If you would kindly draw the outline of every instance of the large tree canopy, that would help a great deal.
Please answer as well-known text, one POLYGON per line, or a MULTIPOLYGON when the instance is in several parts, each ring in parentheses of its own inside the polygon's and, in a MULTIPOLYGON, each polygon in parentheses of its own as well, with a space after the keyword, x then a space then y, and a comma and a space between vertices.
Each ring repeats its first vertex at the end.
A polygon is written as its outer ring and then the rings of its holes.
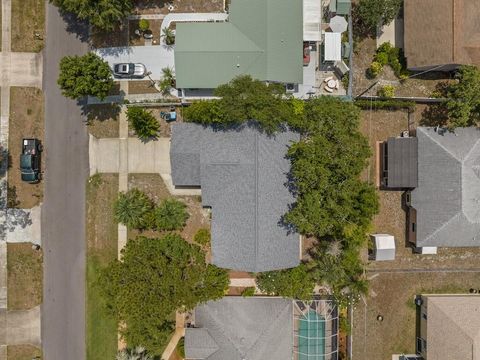
POLYGON ((297 202, 285 216, 285 220, 294 225, 301 233, 319 236, 343 236, 344 228, 353 224, 360 227, 368 226, 373 216, 378 210, 378 201, 374 187, 360 180, 360 174, 367 164, 367 160, 371 154, 367 140, 359 131, 359 110, 351 103, 329 97, 322 97, 309 101, 305 106, 303 119, 294 125, 306 134, 304 139, 292 145, 288 153, 292 163, 291 173, 292 179, 292 186, 297 196, 297 202))
POLYGON ((355 10, 355 12, 364 26, 373 31, 381 22, 385 25, 389 24, 394 20, 401 8, 403 1, 401 0, 360 0, 360 2, 355 10))
POLYGON ((104 30, 111 31, 118 25, 130 14, 133 7, 132 0, 49 0, 52 2, 63 10, 69 12, 74 13, 80 20, 86 20, 99 29, 104 30))
POLYGON ((64 96, 74 99, 78 99, 87 96, 94 96, 103 99, 107 96, 113 85, 113 77, 108 63, 92 52, 82 56, 67 56, 61 59, 60 64, 60 74, 57 82, 62 90, 64 96))
POLYGON ((134 240, 130 240, 122 251, 122 261, 114 260, 102 273, 97 284, 117 320, 126 324, 121 332, 130 347, 141 345, 145 347, 150 353, 159 354, 168 341, 174 326, 174 314, 177 309, 193 309, 197 304, 222 297, 228 287, 229 281, 227 272, 212 265, 206 265, 205 256, 201 249, 197 246, 186 242, 178 234, 168 234, 162 238, 156 239, 141 237, 134 240))
POLYGON ((256 120, 264 131, 271 133, 277 130, 283 125, 289 122, 294 115, 292 103, 284 98, 285 92, 285 87, 280 84, 270 84, 268 85, 261 81, 252 79, 249 75, 246 75, 237 77, 227 84, 221 85, 215 89, 214 95, 220 97, 220 99, 196 102, 184 109, 184 118, 188 121, 201 123, 206 125, 211 124, 226 126, 237 125, 250 120, 256 120))
POLYGON ((447 88, 447 96, 448 100, 446 104, 448 110, 449 124, 450 128, 461 127, 465 127, 478 125, 480 121, 480 70, 474 66, 462 66, 458 73, 458 82, 451 85, 447 88))

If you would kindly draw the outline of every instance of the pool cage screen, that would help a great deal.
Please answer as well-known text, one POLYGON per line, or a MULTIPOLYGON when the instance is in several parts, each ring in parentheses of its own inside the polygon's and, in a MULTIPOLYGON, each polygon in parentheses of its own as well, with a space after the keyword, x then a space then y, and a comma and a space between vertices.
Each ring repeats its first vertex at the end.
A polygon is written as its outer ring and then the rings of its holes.
POLYGON ((338 360, 338 308, 333 300, 322 300, 300 301, 297 300, 293 302, 294 332, 294 359, 299 360, 338 360))

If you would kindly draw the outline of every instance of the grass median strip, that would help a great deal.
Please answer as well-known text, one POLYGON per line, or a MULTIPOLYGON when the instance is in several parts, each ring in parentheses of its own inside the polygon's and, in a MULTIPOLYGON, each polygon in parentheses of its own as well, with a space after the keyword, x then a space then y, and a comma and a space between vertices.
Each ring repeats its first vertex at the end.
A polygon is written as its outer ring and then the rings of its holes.
POLYGON ((113 204, 118 194, 118 175, 108 174, 97 174, 90 178, 87 184, 87 272, 86 276, 87 304, 86 334, 87 350, 87 360, 93 360, 114 359, 117 351, 118 342, 117 333, 117 322, 109 313, 96 285, 96 281, 99 271, 111 261, 117 258, 117 252, 118 228, 113 216, 113 204))
POLYGON ((43 268, 43 258, 41 250, 34 250, 31 243, 9 243, 7 246, 7 256, 8 282, 7 305, 9 310, 27 310, 41 304, 42 300, 43 268))

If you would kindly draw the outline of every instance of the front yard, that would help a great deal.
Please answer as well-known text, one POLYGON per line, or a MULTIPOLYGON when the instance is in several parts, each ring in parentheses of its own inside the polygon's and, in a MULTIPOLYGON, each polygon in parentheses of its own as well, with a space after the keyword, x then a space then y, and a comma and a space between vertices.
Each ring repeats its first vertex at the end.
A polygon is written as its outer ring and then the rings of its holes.
POLYGON ((173 12, 178 13, 187 13, 196 12, 200 13, 219 12, 224 11, 223 0, 172 0, 168 2, 167 1, 147 0, 135 0, 134 2, 135 6, 134 11, 135 14, 169 14, 168 4, 173 4, 173 12))
MULTIPOLYGON (((44 97, 41 90, 35 88, 11 87, 9 130, 9 144, 8 199, 8 206, 11 207, 28 209, 40 204, 43 199, 43 181, 36 184, 30 184, 22 181, 19 166, 23 138, 36 138, 43 142, 44 138, 44 97)), ((46 148, 41 161, 43 171, 45 162, 45 154, 48 150, 46 148)))
POLYGON ((14 346, 7 346, 7 360, 25 360, 40 359, 42 358, 42 354, 41 350, 35 347, 28 345, 18 345, 14 346))
POLYGON ((7 299, 7 306, 9 310, 28 310, 42 303, 43 267, 43 256, 41 250, 34 250, 31 243, 9 243, 7 246, 7 263, 8 277, 7 284, 8 288, 7 299))
POLYGON ((115 104, 99 104, 97 105, 89 105, 87 117, 88 121, 88 129, 89 133, 98 138, 119 138, 119 116, 121 108, 115 104))
POLYGON ((39 52, 44 48, 45 28, 45 2, 41 0, 12 0, 11 5, 11 9, 12 13, 11 18, 11 52, 39 52))
MULTIPOLYGON (((194 242, 194 237, 198 230, 202 228, 210 228, 210 218, 208 210, 202 208, 201 203, 201 198, 198 196, 181 196, 179 197, 174 197, 187 205, 187 210, 190 215, 185 227, 179 232, 182 237, 190 243, 194 242)), ((129 174, 129 189, 137 188, 144 192, 157 204, 166 199, 173 197, 166 187, 160 175, 156 174, 129 174)), ((133 229, 129 229, 129 240, 139 235, 151 237, 160 237, 163 233, 158 231, 150 230, 141 232, 133 229)), ((207 253, 207 261, 209 256, 207 253)))
POLYGON ((109 313, 96 285, 96 280, 101 268, 105 266, 111 261, 117 258, 118 227, 113 217, 113 205, 118 193, 118 175, 108 174, 92 176, 87 184, 87 279, 86 290, 87 294, 86 325, 87 360, 95 360, 114 359, 116 354, 118 341, 117 334, 117 322, 109 313))

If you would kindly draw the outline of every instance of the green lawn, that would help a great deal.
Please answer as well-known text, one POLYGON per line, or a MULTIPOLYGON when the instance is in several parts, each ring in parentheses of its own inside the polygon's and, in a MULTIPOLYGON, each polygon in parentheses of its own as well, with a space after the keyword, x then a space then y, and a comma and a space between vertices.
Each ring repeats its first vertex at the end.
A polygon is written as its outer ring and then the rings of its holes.
POLYGON ((117 225, 113 217, 113 203, 118 193, 118 175, 96 175, 93 180, 88 182, 87 187, 87 281, 86 287, 87 293, 87 313, 86 326, 87 360, 95 360, 114 359, 116 354, 118 345, 117 330, 117 322, 108 312, 103 299, 99 294, 99 290, 96 286, 96 280, 100 269, 117 257, 117 225))

